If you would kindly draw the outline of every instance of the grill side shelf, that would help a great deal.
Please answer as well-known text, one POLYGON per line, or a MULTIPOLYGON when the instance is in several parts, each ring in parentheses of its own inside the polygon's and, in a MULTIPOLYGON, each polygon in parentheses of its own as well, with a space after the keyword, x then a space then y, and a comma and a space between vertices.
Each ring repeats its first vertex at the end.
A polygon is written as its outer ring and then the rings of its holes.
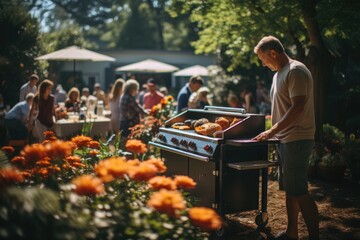
POLYGON ((261 169, 279 165, 279 162, 277 161, 272 162, 264 160, 259 160, 255 161, 250 161, 231 163, 227 164, 228 167, 238 170, 242 171, 243 170, 261 169))
POLYGON ((249 139, 240 139, 238 140, 226 140, 226 144, 234 146, 256 146, 263 145, 274 144, 278 144, 281 142, 277 139, 270 139, 262 141, 249 139))

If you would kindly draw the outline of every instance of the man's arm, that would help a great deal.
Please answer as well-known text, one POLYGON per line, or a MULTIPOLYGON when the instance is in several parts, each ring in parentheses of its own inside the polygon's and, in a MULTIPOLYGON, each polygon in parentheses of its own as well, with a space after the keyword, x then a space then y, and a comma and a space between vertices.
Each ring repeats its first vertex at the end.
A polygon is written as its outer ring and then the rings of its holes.
POLYGON ((298 118, 303 110, 305 105, 306 98, 306 95, 296 96, 290 99, 292 104, 291 106, 281 120, 277 123, 270 129, 261 133, 252 139, 257 140, 264 140, 272 138, 275 135, 282 130, 286 128, 292 124, 296 118, 298 118))
POLYGON ((26 100, 25 99, 25 88, 21 87, 20 92, 19 98, 19 102, 26 100))

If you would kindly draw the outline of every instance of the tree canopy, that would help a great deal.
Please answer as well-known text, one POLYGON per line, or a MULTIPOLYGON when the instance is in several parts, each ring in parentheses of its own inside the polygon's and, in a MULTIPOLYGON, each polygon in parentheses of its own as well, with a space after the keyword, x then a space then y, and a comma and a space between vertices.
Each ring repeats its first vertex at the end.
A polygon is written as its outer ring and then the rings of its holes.
POLYGON ((31 17, 24 6, 20 1, 0 1, 0 31, 3 35, 0 39, 0 93, 2 93, 7 104, 14 105, 18 100, 20 86, 25 83, 30 75, 36 70, 35 67, 34 57, 36 57, 41 47, 38 40, 39 38, 39 28, 37 19, 31 17))
POLYGON ((67 22, 81 27, 82 33, 87 39, 91 41, 94 48, 112 48, 135 49, 152 49, 187 50, 192 48, 189 43, 194 37, 194 24, 190 24, 186 14, 173 19, 167 11, 169 0, 124 0, 120 1, 112 0, 91 1, 71 0, 50 0, 46 1, 40 0, 27 0, 29 8, 36 13, 39 19, 46 24, 48 33, 68 26, 61 23, 67 22))
MULTIPOLYGON (((229 0, 218 1, 214 0, 203 1, 193 0, 173 0, 169 12, 174 16, 181 14, 190 14, 190 20, 198 25, 199 31, 199 39, 192 43, 197 53, 218 53, 222 66, 230 73, 243 73, 245 69, 261 65, 252 49, 262 37, 268 35, 273 35, 281 39, 290 56, 305 63, 312 73, 315 83, 315 92, 317 129, 322 129, 326 106, 330 113, 330 108, 327 104, 329 99, 337 99, 337 105, 346 105, 347 95, 359 95, 359 89, 349 92, 344 83, 353 81, 351 75, 345 69, 351 66, 355 72, 359 70, 359 64, 360 30, 358 26, 360 19, 360 3, 348 0, 320 0, 316 1, 306 0, 290 0, 286 1, 278 0, 245 0, 241 1, 229 0), (342 100, 338 94, 333 95, 334 86, 341 91, 342 100), (340 84, 338 76, 343 76, 340 84), (352 58, 351 65, 346 64, 352 58), (339 67, 341 61, 343 66, 339 67)), ((343 124, 347 121, 346 117, 339 118, 336 114, 327 114, 327 121, 334 121, 338 124, 343 124)), ((346 112, 360 112, 353 109, 342 108, 343 116, 347 116, 346 112)), ((250 77, 256 78, 258 74, 253 68, 250 77)), ((320 131, 317 135, 321 135, 320 131)))

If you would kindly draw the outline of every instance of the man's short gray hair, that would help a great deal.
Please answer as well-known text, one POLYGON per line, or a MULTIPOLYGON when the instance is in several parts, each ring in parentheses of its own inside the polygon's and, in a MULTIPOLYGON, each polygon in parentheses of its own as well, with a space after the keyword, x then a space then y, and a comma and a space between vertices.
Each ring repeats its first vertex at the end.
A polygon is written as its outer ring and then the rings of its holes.
POLYGON ((275 50, 276 52, 283 53, 285 52, 284 48, 280 40, 273 36, 265 36, 267 37, 263 37, 255 47, 253 52, 257 54, 260 49, 263 53, 264 52, 267 50, 275 50))

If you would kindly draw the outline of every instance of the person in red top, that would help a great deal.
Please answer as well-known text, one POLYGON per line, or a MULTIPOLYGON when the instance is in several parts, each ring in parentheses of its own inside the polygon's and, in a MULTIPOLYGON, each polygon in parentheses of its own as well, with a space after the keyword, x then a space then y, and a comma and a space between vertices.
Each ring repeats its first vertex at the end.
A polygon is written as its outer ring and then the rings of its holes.
POLYGON ((157 90, 157 85, 155 79, 151 78, 147 81, 148 92, 144 95, 143 101, 145 110, 146 109, 151 109, 154 105, 159 104, 161 100, 164 96, 162 93, 157 90))

